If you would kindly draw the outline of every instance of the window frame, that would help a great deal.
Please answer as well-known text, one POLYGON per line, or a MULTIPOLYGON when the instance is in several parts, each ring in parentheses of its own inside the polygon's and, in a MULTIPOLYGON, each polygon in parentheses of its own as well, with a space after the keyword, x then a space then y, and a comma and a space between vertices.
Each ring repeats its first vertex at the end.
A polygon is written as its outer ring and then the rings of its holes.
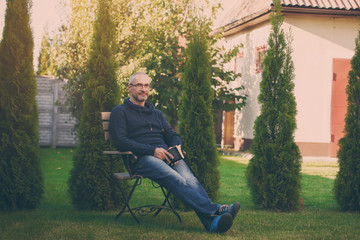
POLYGON ((237 67, 237 63, 238 59, 242 59, 240 60, 243 61, 244 54, 243 52, 239 52, 236 56, 234 62, 234 73, 237 74, 239 73, 242 74, 242 69, 238 69, 241 71, 238 71, 237 67))
POLYGON ((260 73, 263 72, 264 68, 263 67, 263 62, 265 58, 267 49, 267 45, 263 45, 259 47, 256 47, 256 73, 260 73))

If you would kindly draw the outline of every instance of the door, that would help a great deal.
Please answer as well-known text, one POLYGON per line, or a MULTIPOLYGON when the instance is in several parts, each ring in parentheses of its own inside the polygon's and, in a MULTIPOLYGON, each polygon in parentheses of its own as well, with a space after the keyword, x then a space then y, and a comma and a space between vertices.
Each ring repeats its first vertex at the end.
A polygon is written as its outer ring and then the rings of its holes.
POLYGON ((332 91, 331 114, 331 131, 330 154, 331 157, 336 157, 337 152, 339 148, 338 141, 344 136, 345 118, 346 113, 347 109, 347 100, 346 87, 348 83, 348 74, 351 68, 350 59, 333 59, 333 72, 332 91))
POLYGON ((233 148, 234 146, 234 134, 233 136, 234 130, 234 115, 235 111, 231 111, 227 112, 224 112, 224 138, 223 136, 224 142, 224 147, 229 147, 233 148))

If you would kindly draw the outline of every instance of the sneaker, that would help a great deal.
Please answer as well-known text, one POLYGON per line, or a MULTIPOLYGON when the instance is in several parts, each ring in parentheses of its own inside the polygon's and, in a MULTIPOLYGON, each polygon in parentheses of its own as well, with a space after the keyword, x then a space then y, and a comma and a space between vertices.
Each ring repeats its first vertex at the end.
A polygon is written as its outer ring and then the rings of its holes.
POLYGON ((233 223, 233 219, 230 213, 224 213, 224 214, 214 217, 214 218, 209 229, 209 232, 212 233, 223 233, 230 229, 233 223))
POLYGON ((238 202, 233 203, 235 204, 229 205, 222 205, 218 211, 217 213, 220 215, 224 214, 225 213, 229 213, 231 214, 233 219, 235 219, 236 216, 240 208, 240 203, 238 202))

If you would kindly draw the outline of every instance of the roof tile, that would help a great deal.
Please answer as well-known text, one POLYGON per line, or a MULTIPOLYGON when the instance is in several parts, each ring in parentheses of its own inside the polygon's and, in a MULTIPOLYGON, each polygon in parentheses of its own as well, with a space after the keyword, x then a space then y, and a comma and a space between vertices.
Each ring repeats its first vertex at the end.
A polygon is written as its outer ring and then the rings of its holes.
POLYGON ((335 9, 343 9, 350 10, 359 9, 360 7, 360 0, 282 0, 283 6, 304 7, 318 8, 335 9))
MULTIPOLYGON (((219 22, 220 25, 225 25, 230 24, 239 20, 244 19, 250 17, 255 14, 261 12, 271 9, 272 0, 236 0, 232 5, 230 9, 219 22)), ((307 8, 322 9, 332 10, 355 11, 360 11, 360 0, 281 0, 283 7, 307 8)))

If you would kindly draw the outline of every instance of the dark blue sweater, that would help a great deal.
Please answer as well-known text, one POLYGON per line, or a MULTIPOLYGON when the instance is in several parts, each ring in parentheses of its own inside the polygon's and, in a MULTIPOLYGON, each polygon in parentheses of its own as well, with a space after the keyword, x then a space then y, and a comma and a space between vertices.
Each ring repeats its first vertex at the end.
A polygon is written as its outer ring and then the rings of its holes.
POLYGON ((151 103, 146 102, 144 107, 134 104, 127 97, 123 104, 116 107, 112 110, 109 122, 109 133, 116 148, 120 151, 131 151, 137 155, 154 155, 155 148, 162 148, 167 149, 172 146, 182 144, 180 137, 169 125, 161 111, 157 110, 151 103))

